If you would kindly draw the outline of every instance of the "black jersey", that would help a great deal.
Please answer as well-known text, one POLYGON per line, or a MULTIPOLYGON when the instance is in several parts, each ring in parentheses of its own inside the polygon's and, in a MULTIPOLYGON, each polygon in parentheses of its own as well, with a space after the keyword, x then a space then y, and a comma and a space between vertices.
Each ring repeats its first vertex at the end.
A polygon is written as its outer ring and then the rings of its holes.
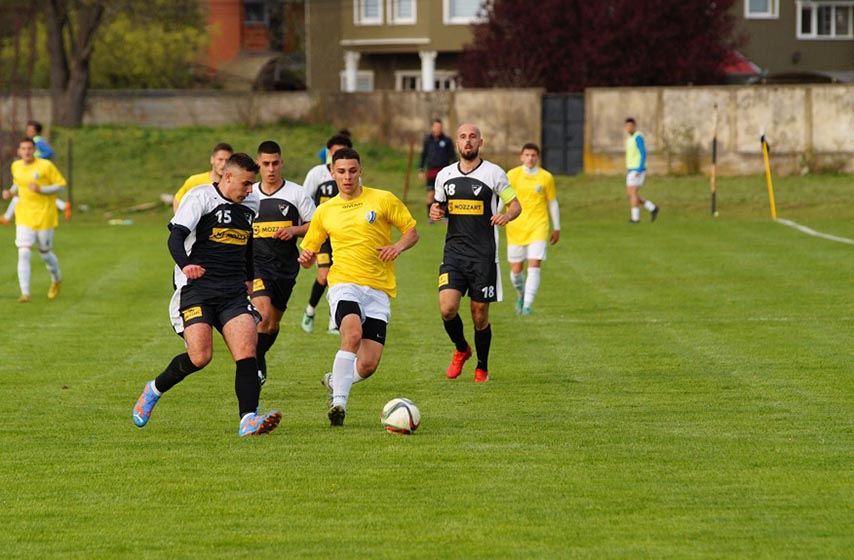
POLYGON ((195 187, 185 195, 176 215, 172 219, 168 227, 184 227, 190 232, 184 244, 190 263, 202 266, 206 272, 200 279, 188 280, 176 266, 175 284, 178 288, 189 283, 201 287, 224 291, 245 287, 244 282, 251 279, 247 277, 248 259, 252 259, 252 234, 253 224, 258 208, 258 195, 253 191, 243 202, 238 204, 226 199, 215 184, 195 187))
POLYGON ((497 212, 500 193, 511 187, 504 171, 499 166, 484 160, 474 170, 466 174, 461 171, 458 162, 443 168, 436 177, 435 190, 435 201, 441 203, 447 203, 448 215, 448 224, 444 252, 445 258, 482 261, 498 262, 498 229, 489 221, 497 212))
POLYGON ((265 194, 257 182, 253 187, 253 192, 257 192, 260 201, 258 215, 254 223, 253 245, 255 277, 269 279, 292 279, 297 277, 300 267, 297 261, 299 254, 296 237, 289 240, 274 239, 273 235, 283 227, 297 226, 310 221, 314 213, 315 205, 301 186, 289 181, 283 181, 281 186, 271 194, 265 194))
POLYGON ((339 191, 337 185, 331 174, 327 165, 317 165, 308 172, 304 181, 304 187, 308 196, 312 198, 316 206, 338 195, 339 191))

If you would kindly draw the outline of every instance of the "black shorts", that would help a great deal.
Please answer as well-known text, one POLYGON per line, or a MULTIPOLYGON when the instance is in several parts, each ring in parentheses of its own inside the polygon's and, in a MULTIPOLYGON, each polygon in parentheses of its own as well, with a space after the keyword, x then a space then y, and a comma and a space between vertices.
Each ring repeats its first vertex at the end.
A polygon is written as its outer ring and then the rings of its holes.
MULTIPOLYGON (((372 317, 365 317, 362 323, 362 334, 361 339, 373 340, 385 346, 387 331, 387 323, 380 319, 372 317)), ((358 315, 361 319, 362 313, 359 304, 353 301, 344 300, 339 302, 336 307, 335 322, 339 328, 344 317, 350 314, 358 315)))
POLYGON ((204 323, 212 326, 221 332, 224 325, 233 318, 243 314, 251 314, 257 323, 261 321, 261 316, 248 299, 245 288, 236 289, 232 292, 222 292, 186 285, 181 290, 179 309, 184 328, 197 323, 204 323))
POLYGON ((252 298, 266 296, 270 298, 271 304, 279 310, 284 312, 287 308, 288 302, 292 294, 295 283, 295 279, 290 279, 282 278, 278 279, 270 278, 257 278, 253 280, 252 298))
POLYGON ((332 247, 331 242, 328 238, 322 245, 317 255, 317 260, 316 260, 318 268, 328 268, 332 266, 332 247))
POLYGON ((439 291, 446 289, 454 289, 459 291, 464 295, 468 294, 472 301, 481 302, 498 302, 500 291, 497 263, 490 261, 453 260, 446 258, 440 266, 438 286, 439 291))

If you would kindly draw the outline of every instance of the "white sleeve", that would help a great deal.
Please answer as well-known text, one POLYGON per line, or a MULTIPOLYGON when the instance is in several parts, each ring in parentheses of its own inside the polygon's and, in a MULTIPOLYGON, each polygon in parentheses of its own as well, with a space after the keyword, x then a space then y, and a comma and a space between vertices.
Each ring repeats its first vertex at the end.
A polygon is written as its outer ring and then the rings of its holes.
POLYGON ((313 199, 316 193, 318 186, 319 181, 317 179, 317 166, 311 169, 307 174, 304 181, 303 185, 303 189, 304 189, 309 198, 313 199))
POLYGON ((498 195, 510 186, 510 182, 505 172, 498 166, 494 165, 492 169, 492 180, 490 186, 496 195, 498 195))
POLYGON ((559 207, 557 199, 554 199, 548 202, 548 209, 552 223, 552 229, 559 231, 560 229, 560 214, 559 207))
POLYGON ((170 223, 174 225, 179 225, 187 228, 190 232, 194 231, 199 221, 204 213, 205 200, 203 192, 206 189, 199 187, 191 190, 184 196, 175 215, 172 219, 170 223))
POLYGON ((308 196, 306 192, 302 189, 300 189, 297 204, 300 217, 303 224, 311 221, 315 212, 316 207, 312 198, 308 196))
POLYGON ((447 173, 443 170, 438 173, 436 178, 434 190, 434 201, 438 203, 442 203, 447 201, 446 194, 444 184, 447 179, 447 173))

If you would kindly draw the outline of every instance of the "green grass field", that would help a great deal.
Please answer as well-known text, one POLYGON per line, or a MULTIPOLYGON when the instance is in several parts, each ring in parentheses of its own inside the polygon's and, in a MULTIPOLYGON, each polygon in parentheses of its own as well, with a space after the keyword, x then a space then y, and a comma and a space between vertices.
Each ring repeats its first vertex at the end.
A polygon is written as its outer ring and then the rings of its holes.
MULTIPOLYGON (((270 380, 262 392, 262 409, 281 408, 284 422, 270 436, 238 439, 232 362, 220 339, 212 363, 164 396, 144 430, 133 426, 130 410, 141 388, 184 348, 167 323, 171 262, 166 249, 168 209, 113 216, 135 220, 132 226, 109 226, 103 212, 151 200, 178 187, 185 176, 206 169, 208 147, 223 137, 246 151, 266 137, 285 138, 287 175, 300 182, 330 130, 295 126, 254 131, 84 129, 75 133, 75 201, 94 208, 57 229, 56 248, 66 279, 59 299, 47 302, 48 276, 37 256, 33 260, 33 302, 19 305, 13 228, 0 229, 0 308, 4 325, 0 355, 0 552, 2 558, 545 558, 843 558, 854 548, 854 392, 852 360, 854 247, 805 235, 770 221, 763 177, 724 178, 719 185, 720 218, 709 218, 707 179, 650 177, 645 193, 663 207, 658 222, 630 226, 620 178, 560 177, 558 186, 564 225, 560 243, 550 250, 533 316, 516 317, 512 295, 492 308, 491 383, 475 386, 472 361, 456 382, 443 378, 452 348, 442 328, 435 293, 444 227, 420 225, 421 242, 398 261, 400 296, 395 302, 385 355, 376 376, 354 387, 344 429, 329 429, 320 377, 330 367, 338 340, 324 333, 304 334, 298 325, 314 273, 302 272, 277 344, 269 353, 270 380), (422 408, 422 427, 411 437, 386 435, 378 417, 386 400, 407 396, 422 408)), ((851 176, 808 176, 776 180, 778 212, 782 216, 831 235, 854 238, 851 176)), ((387 149, 363 146, 366 183, 400 192, 407 157, 387 149)), ((422 220, 421 185, 411 185, 410 208, 422 220)))

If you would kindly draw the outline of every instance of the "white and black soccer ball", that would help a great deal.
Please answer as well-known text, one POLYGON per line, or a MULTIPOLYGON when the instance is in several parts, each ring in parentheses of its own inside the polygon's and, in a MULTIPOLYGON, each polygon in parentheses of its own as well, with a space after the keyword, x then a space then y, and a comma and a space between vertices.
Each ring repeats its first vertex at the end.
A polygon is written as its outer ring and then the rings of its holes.
POLYGON ((407 434, 411 434, 419 427, 421 416, 419 409, 411 400, 404 398, 395 398, 390 401, 383 407, 381 417, 381 422, 386 431, 390 433, 407 434))

